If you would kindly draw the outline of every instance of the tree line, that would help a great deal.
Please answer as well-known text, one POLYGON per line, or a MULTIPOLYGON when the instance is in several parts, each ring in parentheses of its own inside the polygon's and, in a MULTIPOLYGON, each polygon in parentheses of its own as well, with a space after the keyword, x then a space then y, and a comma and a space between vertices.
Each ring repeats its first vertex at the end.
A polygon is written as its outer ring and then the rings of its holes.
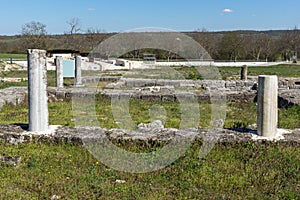
MULTIPOLYGON (((237 31, 215 32, 210 32, 204 29, 192 32, 185 33, 202 45, 214 60, 239 61, 243 60, 262 61, 291 60, 296 57, 300 49, 300 30, 296 27, 291 30, 277 31, 237 31)), ((64 34, 58 35, 51 35, 47 33, 46 25, 40 22, 35 21, 24 24, 21 28, 21 34, 16 36, 0 36, 0 53, 24 53, 26 49, 37 48, 50 50, 57 49, 69 49, 87 53, 92 51, 98 45, 103 41, 116 33, 106 33, 104 30, 91 28, 84 30, 81 29, 80 22, 78 18, 73 18, 66 22, 69 28, 64 34)), ((130 52, 122 56, 128 58, 137 59, 142 58, 144 53, 155 54, 158 59, 178 59, 179 57, 176 52, 171 52, 155 49, 146 49, 142 50, 137 50, 130 52)))
POLYGON ((293 30, 279 31, 279 34, 273 35, 271 34, 277 31, 267 31, 263 32, 255 31, 231 31, 221 34, 204 31, 200 33, 192 33, 194 39, 203 45, 203 46, 215 60, 225 60, 234 61, 243 60, 264 61, 287 60, 292 60, 293 57, 296 56, 300 49, 300 30, 294 28, 293 30))

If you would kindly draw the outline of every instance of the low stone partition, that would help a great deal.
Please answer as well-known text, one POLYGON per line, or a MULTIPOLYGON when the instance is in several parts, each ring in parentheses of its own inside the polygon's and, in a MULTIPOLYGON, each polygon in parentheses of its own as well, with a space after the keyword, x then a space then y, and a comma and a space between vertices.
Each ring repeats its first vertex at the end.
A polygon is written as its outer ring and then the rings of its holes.
POLYGON ((104 81, 111 82, 116 82, 120 80, 121 78, 122 77, 114 76, 100 76, 102 77, 96 76, 98 77, 90 76, 85 76, 87 77, 82 77, 82 83, 84 84, 88 83, 92 83, 104 81))
MULTIPOLYGON (((215 81, 207 80, 199 81, 186 80, 182 81, 174 80, 161 80, 137 79, 139 80, 131 79, 122 79, 119 77, 113 77, 110 76, 106 77, 86 77, 82 80, 83 84, 88 82, 90 83, 102 81, 115 82, 108 85, 104 90, 100 89, 96 91, 98 93, 110 96, 130 96, 131 98, 152 101, 176 101, 176 95, 184 95, 185 92, 194 94, 198 99, 200 101, 209 101, 210 97, 210 91, 219 91, 213 93, 217 94, 221 94, 217 92, 223 92, 229 102, 244 102, 253 101, 257 94, 257 90, 258 86, 256 80, 240 81, 215 81), (179 90, 175 93, 175 86, 179 86, 179 90), (124 85, 128 85, 127 89, 124 85)), ((283 79, 279 80, 279 107, 290 107, 300 103, 300 90, 292 88, 298 88, 299 79, 292 79, 283 79)), ((50 102, 60 99, 70 98, 74 95, 83 95, 94 94, 96 89, 90 88, 65 88, 47 87, 50 102)), ((9 104, 16 105, 24 101, 27 93, 27 87, 13 87, 0 90, 0 110, 4 104, 9 104)))
POLYGON ((12 87, 8 88, 5 89, 1 90, 0 91, 0 110, 6 104, 10 104, 14 106, 15 106, 25 101, 27 91, 27 87, 12 87))
POLYGON ((227 98, 225 99, 232 102, 248 102, 254 100, 257 92, 255 90, 243 91, 234 91, 224 90, 216 92, 211 92, 208 90, 188 90, 184 91, 180 90, 176 90, 169 87, 163 87, 155 86, 153 87, 145 87, 141 90, 140 88, 132 89, 111 89, 97 90, 90 88, 86 88, 74 89, 76 88, 64 89, 48 88, 48 95, 53 97, 54 96, 58 99, 72 98, 74 96, 82 96, 99 94, 120 99, 127 97, 138 100, 153 101, 163 101, 161 102, 169 101, 173 102, 177 100, 180 96, 192 95, 196 97, 199 102, 204 101, 209 101, 213 95, 217 95, 219 97, 223 96, 227 98))
POLYGON ((290 89, 288 90, 279 90, 279 99, 278 103, 280 108, 285 108, 300 104, 300 90, 298 89, 290 89))
MULTIPOLYGON (((119 87, 123 86, 128 87, 136 87, 157 86, 172 86, 175 88, 186 88, 205 89, 209 89, 213 90, 224 89, 232 90, 236 91, 241 90, 250 90, 256 86, 254 85, 258 85, 256 81, 235 81, 213 80, 195 80, 197 81, 191 80, 175 80, 153 79, 141 79, 127 78, 123 78, 121 79, 120 80, 121 84, 118 84, 119 87)), ((114 84, 110 85, 113 89, 114 84)))
POLYGON ((300 78, 283 78, 279 80, 278 85, 279 89, 300 89, 300 78))
MULTIPOLYGON (((249 80, 232 80, 228 81, 220 80, 176 80, 154 79, 130 78, 124 78, 116 76, 112 76, 96 77, 91 76, 89 77, 84 77, 82 81, 84 83, 90 83, 102 81, 115 82, 119 82, 114 85, 113 83, 110 87, 115 88, 115 86, 120 87, 134 87, 157 86, 172 86, 176 88, 191 88, 216 89, 223 88, 236 91, 241 90, 246 90, 257 89, 257 78, 249 80)), ((278 82, 279 89, 300 89, 300 78, 281 78, 278 82)))
POLYGON ((216 129, 213 135, 211 131, 203 129, 187 129, 181 130, 164 128, 153 131, 146 130, 134 131, 119 129, 103 129, 99 127, 82 127, 78 128, 70 127, 64 127, 58 126, 44 133, 27 132, 25 127, 14 125, 0 125, 0 141, 6 143, 15 145, 23 143, 43 142, 57 144, 68 144, 66 143, 83 146, 87 138, 93 140, 98 140, 105 137, 112 141, 121 141, 146 144, 154 144, 157 142, 169 142, 175 138, 191 139, 203 141, 208 137, 212 140, 215 140, 217 144, 253 142, 258 143, 264 143, 268 142, 273 143, 279 143, 293 146, 300 147, 300 129, 294 130, 290 132, 286 132, 279 137, 270 139, 258 136, 255 134, 248 132, 242 132, 225 129, 216 129))

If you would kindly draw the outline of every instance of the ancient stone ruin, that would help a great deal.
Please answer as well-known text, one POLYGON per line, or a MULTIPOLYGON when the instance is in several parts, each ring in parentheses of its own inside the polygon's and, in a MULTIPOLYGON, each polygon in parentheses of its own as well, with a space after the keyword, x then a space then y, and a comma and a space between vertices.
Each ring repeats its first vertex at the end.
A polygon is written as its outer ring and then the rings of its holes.
MULTIPOLYGON (((130 98, 148 101, 177 101, 181 96, 185 96, 191 94, 195 95, 198 101, 209 101, 212 95, 222 95, 226 97, 226 101, 244 102, 255 101, 258 103, 258 134, 267 138, 276 138, 277 130, 277 107, 287 107, 299 104, 300 101, 299 94, 300 85, 298 79, 281 79, 277 81, 277 77, 271 76, 261 76, 255 79, 247 80, 245 73, 246 69, 241 70, 245 80, 232 81, 216 80, 178 80, 125 78, 105 76, 99 77, 81 77, 81 57, 76 57, 76 83, 74 88, 63 88, 63 81, 61 75, 61 58, 58 57, 56 61, 57 67, 57 88, 46 87, 45 58, 45 52, 38 50, 28 50, 29 70, 29 84, 28 88, 10 88, 0 91, 1 100, 0 106, 6 103, 16 104, 25 99, 25 94, 28 94, 29 108, 29 121, 28 132, 24 128, 1 126, 1 138, 6 141, 12 143, 26 142, 34 140, 44 140, 45 138, 56 141, 79 141, 83 134, 87 134, 91 127, 82 128, 82 132, 79 135, 74 128, 60 127, 54 130, 49 130, 48 107, 48 101, 59 101, 60 99, 71 98, 75 95, 79 96, 83 96, 96 93, 94 88, 83 87, 81 85, 104 81, 108 81, 113 82, 102 89, 97 91, 97 93, 111 97, 118 98, 125 96, 130 98)), ((192 134, 200 138, 208 134, 207 130, 195 130, 197 129, 184 130, 166 129, 160 126, 158 134, 151 134, 151 131, 145 132, 141 135, 128 130, 109 130, 98 128, 100 135, 105 134, 114 139, 121 137, 133 140, 139 140, 143 141, 150 140, 164 139, 169 140, 171 135, 178 134, 187 136, 192 134)), ((247 140, 253 137, 253 133, 242 133, 226 130, 218 130, 223 141, 234 139, 241 140, 247 140)), ((298 137, 297 134, 284 137, 289 141, 298 137)))

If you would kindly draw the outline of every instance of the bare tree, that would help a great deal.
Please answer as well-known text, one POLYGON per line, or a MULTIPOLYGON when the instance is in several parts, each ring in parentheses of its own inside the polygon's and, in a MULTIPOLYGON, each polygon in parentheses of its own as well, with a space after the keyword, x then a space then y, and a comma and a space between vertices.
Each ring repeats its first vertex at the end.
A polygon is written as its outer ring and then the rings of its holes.
POLYGON ((46 25, 40 22, 33 21, 28 23, 27 23, 22 26, 21 35, 22 33, 23 44, 25 48, 46 48, 47 44, 47 36, 46 25))
POLYGON ((260 35, 257 35, 252 34, 244 36, 244 42, 243 47, 244 53, 244 57, 249 59, 259 61, 261 56, 262 50, 262 44, 261 40, 260 35))
POLYGON ((88 28, 85 34, 86 38, 87 43, 88 41, 88 46, 89 50, 92 50, 99 44, 103 41, 103 37, 100 37, 100 34, 105 32, 105 31, 100 29, 88 28))
POLYGON ((218 43, 220 42, 220 37, 219 37, 211 32, 204 28, 200 29, 197 29, 193 37, 209 54, 210 55, 212 56, 216 54, 217 50, 218 43))
POLYGON ((281 36, 279 40, 277 45, 281 53, 284 60, 291 60, 292 56, 297 54, 300 50, 300 31, 296 26, 293 30, 287 31, 287 33, 281 36))
POLYGON ((70 29, 68 33, 72 35, 72 34, 76 34, 80 32, 81 31, 80 24, 80 20, 77 18, 72 18, 68 21, 67 22, 67 23, 70 27, 70 29))
POLYGON ((271 53, 271 40, 272 40, 271 36, 264 34, 250 34, 244 36, 244 40, 243 44, 244 54, 245 59, 249 59, 258 61, 262 59, 266 59, 267 60, 271 53))
POLYGON ((81 37, 80 38, 79 34, 81 30, 80 24, 80 20, 77 18, 71 18, 70 20, 66 22, 69 26, 69 30, 65 32, 66 45, 68 49, 69 48, 75 50, 80 50, 81 48, 81 41, 79 41, 81 37))
POLYGON ((275 60, 276 58, 275 54, 276 54, 275 40, 269 35, 265 35, 263 42, 262 51, 262 55, 263 55, 266 62, 268 62, 270 59, 275 60))

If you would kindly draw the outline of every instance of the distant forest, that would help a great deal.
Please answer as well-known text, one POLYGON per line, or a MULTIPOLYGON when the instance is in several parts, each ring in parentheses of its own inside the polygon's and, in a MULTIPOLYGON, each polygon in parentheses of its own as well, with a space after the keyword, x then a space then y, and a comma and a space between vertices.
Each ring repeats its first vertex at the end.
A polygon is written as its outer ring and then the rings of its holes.
MULTIPOLYGON (((254 61, 268 61, 291 60, 297 56, 297 52, 300 52, 300 30, 296 28, 292 30, 251 31, 238 31, 216 32, 209 32, 205 30, 183 33, 191 37, 205 48, 214 60, 235 61, 249 60, 254 61)), ((28 48, 37 48, 49 50, 62 50, 62 49, 79 51, 82 53, 90 53, 98 44, 117 33, 101 33, 97 31, 90 30, 85 33, 77 33, 75 30, 61 35, 50 35, 40 31, 32 31, 32 27, 23 28, 22 35, 12 36, 0 36, 0 53, 25 53, 28 48)), ((175 52, 167 52, 162 50, 152 49, 145 49, 143 50, 137 50, 123 55, 123 57, 133 59, 141 59, 145 53, 156 55, 157 59, 174 59, 178 57, 175 52)))

